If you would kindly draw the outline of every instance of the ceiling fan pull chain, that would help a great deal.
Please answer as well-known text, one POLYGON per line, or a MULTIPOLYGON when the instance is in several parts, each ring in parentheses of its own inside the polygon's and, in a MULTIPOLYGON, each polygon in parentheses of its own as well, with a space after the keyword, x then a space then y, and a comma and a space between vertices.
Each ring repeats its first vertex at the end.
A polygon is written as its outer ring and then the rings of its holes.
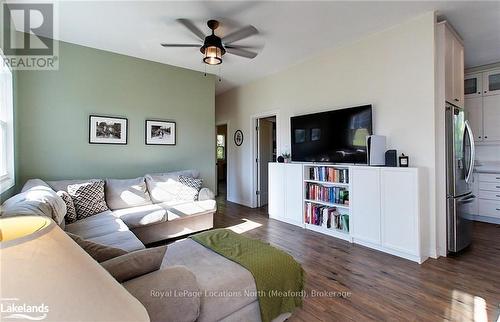
POLYGON ((219 64, 219 82, 221 82, 221 76, 222 64, 219 64))

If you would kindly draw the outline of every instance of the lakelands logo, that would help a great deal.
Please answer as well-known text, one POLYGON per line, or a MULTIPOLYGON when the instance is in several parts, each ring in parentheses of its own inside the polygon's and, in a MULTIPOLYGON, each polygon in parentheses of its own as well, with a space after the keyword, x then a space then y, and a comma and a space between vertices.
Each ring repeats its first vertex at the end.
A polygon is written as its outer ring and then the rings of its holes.
POLYGON ((54 3, 44 3, 40 2, 32 3, 11 3, 7 2, 2 5, 3 30, 2 35, 2 46, 5 57, 3 57, 3 63, 15 70, 54 70, 58 69, 58 43, 54 40, 56 28, 55 9, 54 3))
POLYGON ((21 302, 18 298, 0 298, 0 320, 12 319, 13 320, 20 319, 25 320, 40 321, 46 319, 48 314, 49 310, 48 306, 43 303, 39 304, 29 304, 21 302))

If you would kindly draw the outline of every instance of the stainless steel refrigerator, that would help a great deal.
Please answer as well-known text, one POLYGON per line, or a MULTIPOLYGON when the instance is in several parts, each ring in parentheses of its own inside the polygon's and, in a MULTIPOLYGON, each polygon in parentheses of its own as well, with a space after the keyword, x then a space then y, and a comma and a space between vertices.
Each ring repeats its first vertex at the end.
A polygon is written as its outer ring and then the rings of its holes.
POLYGON ((460 251, 467 247, 471 242, 472 232, 472 221, 467 218, 467 212, 468 204, 472 203, 476 197, 472 193, 472 187, 471 183, 474 166, 475 151, 473 135, 470 127, 464 116, 464 110, 451 104, 447 103, 446 108, 445 128, 446 130, 446 157, 447 211, 447 249, 449 253, 455 253, 460 251))

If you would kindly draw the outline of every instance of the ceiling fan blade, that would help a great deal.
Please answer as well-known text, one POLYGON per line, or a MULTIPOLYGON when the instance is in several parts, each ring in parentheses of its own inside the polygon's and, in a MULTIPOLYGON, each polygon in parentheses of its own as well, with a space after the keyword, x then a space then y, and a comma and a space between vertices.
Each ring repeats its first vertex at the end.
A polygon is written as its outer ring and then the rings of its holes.
POLYGON ((162 43, 161 46, 166 47, 194 47, 198 48, 202 46, 199 44, 172 44, 162 43))
POLYGON ((259 33, 257 29, 253 26, 249 25, 222 38, 222 42, 225 44, 229 44, 236 41, 246 38, 259 33))
POLYGON ((244 49, 231 47, 226 47, 226 51, 231 54, 243 57, 252 59, 256 57, 257 55, 257 53, 249 51, 244 49))
POLYGON ((204 41, 205 37, 206 37, 204 33, 191 21, 190 20, 181 18, 182 19, 177 19, 177 22, 181 23, 183 25, 194 34, 201 40, 204 41))

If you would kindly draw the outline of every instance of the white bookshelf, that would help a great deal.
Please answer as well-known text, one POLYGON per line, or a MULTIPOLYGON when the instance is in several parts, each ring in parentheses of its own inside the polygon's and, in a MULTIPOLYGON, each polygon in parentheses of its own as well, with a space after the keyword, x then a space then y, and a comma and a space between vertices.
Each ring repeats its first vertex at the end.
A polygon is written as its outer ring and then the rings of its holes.
POLYGON ((313 185, 328 188, 337 188, 337 189, 349 192, 350 183, 349 178, 349 167, 344 165, 314 164, 304 164, 303 171, 303 176, 304 180, 303 187, 303 216, 304 228, 344 240, 352 242, 352 238, 349 230, 338 229, 333 227, 327 228, 326 225, 317 225, 306 222, 306 214, 308 202, 319 206, 324 206, 337 209, 336 210, 339 214, 345 216, 345 215, 349 216, 349 226, 350 224, 350 207, 348 203, 342 203, 334 202, 337 200, 323 200, 312 198, 314 196, 308 196, 308 185, 313 185), (325 169, 322 174, 315 177, 311 176, 311 168, 325 169), (337 176, 331 176, 332 171, 338 170, 337 176), (342 176, 340 176, 340 172, 344 172, 342 176), (329 171, 330 176, 327 175, 329 171))

